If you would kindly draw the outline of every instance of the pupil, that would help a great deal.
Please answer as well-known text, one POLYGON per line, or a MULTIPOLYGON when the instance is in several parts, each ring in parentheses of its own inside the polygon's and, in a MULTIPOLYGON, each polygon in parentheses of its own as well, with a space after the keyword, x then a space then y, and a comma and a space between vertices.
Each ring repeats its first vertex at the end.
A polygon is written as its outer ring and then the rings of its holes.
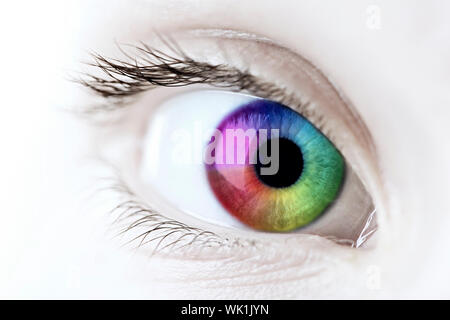
POLYGON ((295 183, 301 175, 303 168, 303 159, 301 150, 295 143, 288 139, 284 138, 279 138, 279 167, 277 173, 273 175, 261 175, 261 167, 270 167, 270 165, 273 161, 273 155, 271 155, 271 140, 266 141, 268 155, 271 162, 265 165, 260 162, 259 155, 257 158, 257 162, 254 166, 257 176, 262 182, 271 187, 278 188, 282 188, 287 187, 295 183))

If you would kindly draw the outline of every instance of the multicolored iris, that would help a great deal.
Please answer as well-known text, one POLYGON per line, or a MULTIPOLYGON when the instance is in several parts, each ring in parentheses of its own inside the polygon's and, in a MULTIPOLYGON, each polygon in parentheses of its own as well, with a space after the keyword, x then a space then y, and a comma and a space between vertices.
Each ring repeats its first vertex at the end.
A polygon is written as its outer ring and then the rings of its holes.
POLYGON ((289 231, 305 226, 317 218, 337 197, 344 177, 345 165, 343 157, 330 141, 304 117, 284 105, 272 101, 256 99, 240 107, 224 118, 217 127, 216 134, 210 143, 215 142, 211 155, 215 156, 214 163, 206 164, 208 181, 216 197, 228 212, 245 224, 255 229, 269 231, 289 231), (261 160, 261 151, 267 150, 272 162, 278 156, 278 167, 275 173, 263 174, 261 168, 269 168, 271 164, 261 160), (253 128, 257 132, 256 139, 252 141, 250 133, 244 143, 237 142, 238 138, 226 138, 229 131, 251 133, 253 128), (244 148, 245 162, 238 162, 238 148, 244 148), (267 132, 267 138, 263 135, 259 132, 267 132), (276 154, 270 154, 270 150, 275 150, 276 154), (230 149, 230 142, 234 144, 230 149), (278 148, 271 149, 278 144, 278 148))

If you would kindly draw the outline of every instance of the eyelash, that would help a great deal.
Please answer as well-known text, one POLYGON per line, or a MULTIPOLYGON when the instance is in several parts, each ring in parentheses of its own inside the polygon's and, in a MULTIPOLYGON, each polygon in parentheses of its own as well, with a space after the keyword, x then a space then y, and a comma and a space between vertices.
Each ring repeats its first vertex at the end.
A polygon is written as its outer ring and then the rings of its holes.
POLYGON ((116 193, 115 197, 125 199, 108 212, 112 218, 114 226, 119 226, 119 230, 115 232, 115 237, 120 237, 133 230, 142 229, 146 231, 140 231, 126 240, 124 245, 129 245, 137 242, 136 249, 141 247, 150 243, 156 243, 153 247, 152 254, 155 254, 168 251, 172 253, 183 251, 180 249, 205 249, 212 248, 216 251, 230 249, 240 247, 253 247, 257 245, 257 240, 247 240, 236 238, 223 237, 213 232, 196 228, 175 220, 167 218, 141 201, 117 174, 117 170, 114 170, 115 174, 112 179, 113 183, 109 184, 108 187, 100 190, 113 191, 116 193), (120 226, 123 222, 124 227, 120 226))

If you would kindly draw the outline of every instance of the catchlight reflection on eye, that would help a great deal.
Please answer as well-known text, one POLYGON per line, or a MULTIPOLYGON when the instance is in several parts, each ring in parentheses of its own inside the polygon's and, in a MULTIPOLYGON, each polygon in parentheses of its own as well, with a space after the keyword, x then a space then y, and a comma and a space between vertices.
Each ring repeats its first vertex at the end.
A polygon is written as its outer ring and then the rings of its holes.
POLYGON ((221 121, 210 143, 214 147, 207 149, 213 161, 206 165, 208 180, 215 195, 228 212, 245 224, 256 229, 268 231, 290 231, 306 225, 316 219, 338 195, 344 175, 345 164, 341 155, 329 140, 305 118, 291 109, 276 102, 260 99, 256 99, 238 108, 221 121))

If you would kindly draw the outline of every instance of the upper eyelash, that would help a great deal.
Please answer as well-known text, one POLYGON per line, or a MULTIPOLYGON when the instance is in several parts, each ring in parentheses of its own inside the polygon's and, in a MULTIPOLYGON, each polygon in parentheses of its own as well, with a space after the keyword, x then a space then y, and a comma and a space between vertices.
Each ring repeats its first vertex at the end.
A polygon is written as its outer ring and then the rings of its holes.
POLYGON ((219 88, 225 88, 233 91, 244 92, 276 101, 294 108, 306 116, 310 116, 313 112, 308 108, 309 103, 301 100, 297 95, 290 93, 284 88, 258 78, 247 71, 238 69, 224 64, 211 64, 207 62, 196 61, 183 52, 173 39, 170 43, 163 39, 169 53, 151 47, 142 42, 140 46, 133 46, 137 51, 136 55, 132 56, 119 46, 126 60, 114 59, 109 59, 99 54, 93 53, 92 56, 95 62, 87 64, 100 70, 104 73, 104 77, 91 74, 86 74, 77 81, 97 94, 105 98, 112 98, 114 103, 120 104, 124 98, 136 95, 145 91, 160 87, 178 87, 199 84, 204 84, 219 88))
POLYGON ((140 61, 135 60, 134 64, 126 61, 116 60, 110 60, 98 54, 92 54, 96 62, 92 65, 98 67, 107 75, 106 79, 88 74, 88 79, 80 81, 86 86, 93 90, 104 97, 122 97, 134 95, 147 90, 157 87, 175 87, 199 84, 219 85, 226 88, 237 88, 241 90, 245 89, 246 84, 253 82, 252 76, 244 73, 236 69, 227 67, 223 65, 211 65, 207 63, 198 62, 184 55, 180 58, 170 56, 158 50, 152 49, 144 44, 140 47, 135 47, 146 56, 140 56, 140 61))
POLYGON ((138 52, 133 56, 118 45, 126 60, 114 59, 109 59, 99 54, 92 53, 94 61, 87 64, 103 72, 104 76, 100 76, 88 73, 76 81, 102 97, 108 99, 108 105, 103 104, 85 107, 82 111, 88 114, 96 113, 98 111, 107 111, 127 105, 127 99, 143 92, 160 87, 179 87, 200 84, 205 84, 213 87, 231 90, 237 92, 244 92, 283 104, 291 108, 309 120, 330 139, 335 142, 333 132, 327 128, 327 122, 324 116, 317 113, 314 104, 307 101, 297 94, 271 82, 265 81, 247 71, 223 64, 212 65, 206 62, 197 61, 189 57, 178 45, 173 39, 168 40, 160 36, 168 51, 167 53, 141 42, 140 46, 132 46, 138 52))

